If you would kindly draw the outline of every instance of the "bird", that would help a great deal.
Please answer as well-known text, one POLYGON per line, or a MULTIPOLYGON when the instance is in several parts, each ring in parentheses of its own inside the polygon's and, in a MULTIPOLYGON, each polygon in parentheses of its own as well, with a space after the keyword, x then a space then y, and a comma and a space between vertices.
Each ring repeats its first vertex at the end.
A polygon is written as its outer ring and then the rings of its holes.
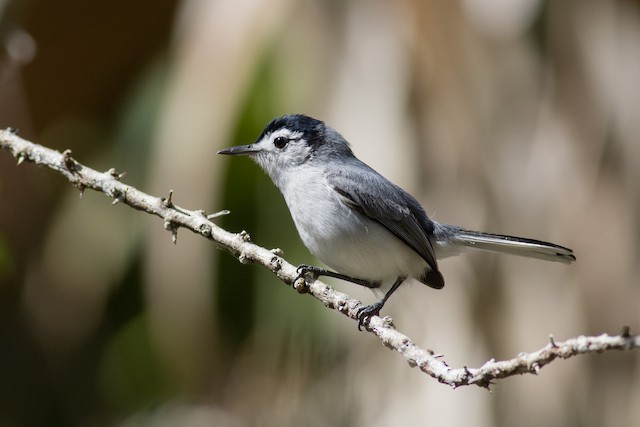
POLYGON ((570 264, 577 259, 571 249, 553 243, 527 238, 469 230, 462 227, 438 222, 428 216, 421 204, 411 195, 355 156, 348 141, 337 131, 322 121, 303 114, 289 114, 275 118, 268 123, 254 143, 222 149, 217 154, 248 156, 262 168, 282 194, 302 242, 313 255, 331 269, 303 264, 298 267, 295 281, 301 278, 314 280, 321 276, 333 277, 372 289, 386 290, 382 298, 369 305, 363 305, 355 312, 359 329, 367 326, 373 316, 378 315, 390 296, 410 278, 435 289, 443 289, 445 282, 436 260, 460 253, 466 248, 505 253, 570 264))

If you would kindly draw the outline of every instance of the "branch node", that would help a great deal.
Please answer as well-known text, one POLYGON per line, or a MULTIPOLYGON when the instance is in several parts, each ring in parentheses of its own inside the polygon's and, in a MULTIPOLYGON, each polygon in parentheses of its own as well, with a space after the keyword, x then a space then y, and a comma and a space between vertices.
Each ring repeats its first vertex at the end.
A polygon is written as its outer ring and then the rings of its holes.
POLYGON ((167 208, 173 208, 172 195, 173 197, 173 190, 172 188, 169 192, 168 198, 161 198, 162 205, 167 208))
POLYGON ((230 214, 230 211, 228 210, 221 210, 221 211, 206 215, 206 219, 210 220, 218 217, 230 214))
POLYGON ((337 310, 344 314, 347 314, 349 309, 348 308, 347 300, 346 302, 345 300, 341 298, 337 301, 336 308, 337 310))
POLYGON ((386 315, 386 316, 382 318, 383 324, 384 327, 386 328, 395 329, 395 324, 394 326, 393 320, 391 316, 386 315))
POLYGON ((630 338, 631 336, 630 331, 630 327, 626 325, 624 326, 623 326, 621 331, 620 333, 620 337, 625 338, 630 338))
POLYGON ((300 277, 292 283, 293 288, 299 293, 301 294, 308 293, 309 289, 309 288, 304 277, 300 277))
POLYGON ((250 258, 243 250, 238 257, 239 262, 242 264, 247 264, 250 262, 250 258))
POLYGON ((530 367, 530 370, 533 374, 538 375, 540 370, 540 366, 538 362, 533 362, 530 367))
POLYGON ((284 253, 282 249, 278 248, 274 248, 270 250, 274 255, 279 256, 279 257, 284 255, 284 253))
POLYGON ((202 235, 206 237, 211 237, 212 233, 212 230, 210 225, 206 223, 203 223, 198 226, 198 232, 202 235))
POLYGON ((270 263, 270 267, 273 272, 278 272, 282 267, 282 260, 277 256, 275 256, 271 258, 270 263))
POLYGON ((23 153, 21 153, 17 155, 17 164, 18 166, 22 164, 26 158, 26 155, 23 153))
POLYGON ((79 197, 82 198, 84 194, 86 187, 85 185, 79 182, 77 182, 73 185, 77 188, 79 192, 79 197))
POLYGON ((81 167, 78 162, 74 161, 76 160, 71 157, 72 152, 70 149, 66 149, 62 154, 64 167, 69 171, 73 173, 77 173, 81 168, 81 167))
POLYGON ((550 334, 549 336, 549 340, 551 348, 558 348, 558 346, 555 341, 554 338, 553 334, 550 334))
POLYGON ((169 220, 165 220, 164 223, 164 228, 172 233, 172 242, 177 245, 177 233, 178 227, 176 224, 169 220))
POLYGON ((162 206, 168 209, 172 209, 182 214, 187 216, 191 216, 189 212, 175 206, 172 200, 173 194, 173 189, 169 190, 169 194, 168 198, 162 198, 160 199, 162 206))
POLYGON ((251 240, 251 238, 249 234, 246 230, 242 230, 239 234, 240 238, 245 242, 250 242, 251 240))
POLYGON ((463 368, 465 376, 465 380, 467 380, 467 381, 471 378, 472 374, 467 365, 464 365, 463 368))
POLYGON ((119 181, 126 175, 126 172, 118 173, 115 168, 110 168, 106 173, 108 174, 113 178, 119 181))
POLYGON ((114 190, 113 195, 114 199, 112 203, 112 205, 115 205, 119 203, 120 202, 124 202, 126 197, 125 193, 122 192, 118 190, 114 190))

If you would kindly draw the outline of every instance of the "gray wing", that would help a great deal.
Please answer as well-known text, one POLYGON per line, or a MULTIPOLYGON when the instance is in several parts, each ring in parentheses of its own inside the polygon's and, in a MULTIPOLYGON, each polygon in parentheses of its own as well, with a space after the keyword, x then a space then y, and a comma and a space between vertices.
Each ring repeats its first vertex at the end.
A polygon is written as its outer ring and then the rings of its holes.
POLYGON ((428 236, 433 234, 433 225, 420 205, 413 197, 366 165, 362 163, 363 168, 343 168, 326 176, 328 184, 336 191, 347 206, 372 220, 376 221, 411 248, 426 261, 430 269, 420 280, 430 286, 440 290, 444 285, 444 280, 438 268, 433 247, 428 236))

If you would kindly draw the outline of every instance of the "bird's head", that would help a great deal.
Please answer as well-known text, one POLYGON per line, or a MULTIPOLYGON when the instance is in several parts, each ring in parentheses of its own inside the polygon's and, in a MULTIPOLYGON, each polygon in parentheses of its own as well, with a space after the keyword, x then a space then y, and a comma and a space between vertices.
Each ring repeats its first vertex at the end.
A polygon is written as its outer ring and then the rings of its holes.
POLYGON ((257 140, 252 144, 232 147, 218 151, 218 154, 231 155, 248 155, 258 163, 276 183, 278 178, 290 171, 307 163, 317 161, 333 161, 343 156, 353 156, 348 143, 341 135, 321 121, 302 114, 292 114, 273 119, 263 130, 257 140))

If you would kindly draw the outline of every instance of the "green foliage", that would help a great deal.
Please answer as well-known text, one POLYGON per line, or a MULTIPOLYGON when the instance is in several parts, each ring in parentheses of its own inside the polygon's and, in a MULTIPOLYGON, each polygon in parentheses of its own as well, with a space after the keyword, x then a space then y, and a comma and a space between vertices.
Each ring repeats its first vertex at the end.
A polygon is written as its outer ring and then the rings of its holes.
POLYGON ((119 413, 126 413, 159 404, 170 398, 180 394, 180 390, 174 386, 164 372, 150 339, 148 324, 146 316, 142 315, 134 318, 121 328, 109 342, 105 350, 101 365, 99 382, 107 400, 119 413))

